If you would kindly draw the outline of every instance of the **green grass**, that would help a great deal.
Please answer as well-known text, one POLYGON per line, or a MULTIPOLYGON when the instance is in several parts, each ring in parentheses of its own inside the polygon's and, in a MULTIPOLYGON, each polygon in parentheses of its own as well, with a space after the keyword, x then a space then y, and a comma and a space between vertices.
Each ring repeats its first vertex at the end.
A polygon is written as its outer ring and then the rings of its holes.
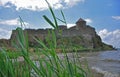
MULTIPOLYGON (((56 18, 55 14, 54 14, 53 10, 50 5, 46 0, 47 3, 51 14, 53 18, 54 22, 52 22, 45 14, 43 17, 46 21, 48 23, 54 28, 52 31, 49 31, 47 39, 48 45, 44 44, 44 42, 37 38, 34 38, 39 44, 43 49, 36 48, 35 51, 36 53, 40 53, 39 52, 43 55, 36 54, 37 58, 38 56, 37 62, 39 66, 35 63, 36 62, 30 59, 31 55, 29 53, 29 49, 30 49, 28 40, 27 33, 24 35, 23 29, 18 27, 17 29, 18 37, 17 35, 18 44, 20 45, 16 45, 16 49, 20 51, 21 52, 14 53, 14 54, 6 51, 5 49, 1 49, 0 52, 0 77, 32 77, 30 76, 37 77, 87 77, 86 73, 79 64, 76 64, 79 62, 79 58, 78 60, 77 55, 74 55, 75 58, 72 60, 70 60, 65 50, 65 46, 61 47, 62 52, 64 55, 65 56, 64 59, 59 58, 59 57, 56 52, 56 47, 57 47, 55 31, 59 31, 58 27, 58 23, 57 20, 58 20, 66 24, 65 16, 64 15, 62 11, 61 12, 63 19, 63 20, 56 18), (19 62, 16 58, 20 56, 24 58, 24 60, 23 62, 19 62), (48 38, 52 37, 52 40, 48 38), (77 58, 77 60, 74 59, 77 58), (45 57, 40 57, 43 56, 45 57), (15 59, 10 59, 13 58, 15 59)), ((21 27, 25 26, 24 25, 24 22, 23 22, 21 17, 20 16, 21 27)))

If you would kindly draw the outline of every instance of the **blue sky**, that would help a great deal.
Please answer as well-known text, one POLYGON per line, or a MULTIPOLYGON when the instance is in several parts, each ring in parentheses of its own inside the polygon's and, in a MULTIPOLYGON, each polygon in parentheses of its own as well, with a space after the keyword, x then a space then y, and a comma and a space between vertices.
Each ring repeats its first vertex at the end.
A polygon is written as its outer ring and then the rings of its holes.
MULTIPOLYGON (((76 21, 80 18, 82 18, 86 20, 88 25, 89 25, 95 28, 97 33, 101 36, 102 39, 105 43, 113 45, 115 47, 120 47, 120 13, 119 9, 120 5, 119 6, 120 0, 48 0, 48 1, 54 9, 55 13, 58 18, 61 18, 60 10, 62 9, 64 13, 69 27, 75 24, 76 21)), ((12 30, 19 26, 20 26, 19 19, 19 15, 23 19, 25 23, 27 28, 35 28, 33 29, 42 28, 48 28, 50 27, 48 23, 46 23, 42 16, 45 15, 46 15, 51 18, 51 14, 49 12, 47 5, 44 0, 0 0, 0 39, 5 38, 9 39, 11 34, 12 30)), ((58 23, 61 24, 63 23, 58 23)))

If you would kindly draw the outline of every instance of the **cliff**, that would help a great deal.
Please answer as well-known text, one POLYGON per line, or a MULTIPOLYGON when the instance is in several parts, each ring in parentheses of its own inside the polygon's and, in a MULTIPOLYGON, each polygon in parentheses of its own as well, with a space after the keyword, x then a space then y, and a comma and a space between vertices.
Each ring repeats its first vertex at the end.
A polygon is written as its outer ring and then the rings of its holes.
MULTIPOLYGON (((60 25, 59 28, 59 32, 57 31, 55 31, 55 33, 57 37, 57 42, 58 48, 62 47, 60 46, 63 45, 67 48, 72 47, 82 48, 80 47, 84 48, 91 49, 113 49, 113 47, 109 45, 104 44, 101 39, 100 36, 98 36, 94 28, 88 25, 86 25, 86 21, 80 18, 76 23, 76 25, 70 28, 66 28, 68 27, 64 25, 60 25)), ((38 47, 39 45, 34 39, 34 37, 40 39, 46 43, 47 46, 46 38, 48 35, 48 31, 50 31, 53 29, 36 29, 38 30, 32 29, 25 29, 24 32, 25 34, 27 31, 29 42, 30 47, 38 47)), ((0 45, 1 47, 3 43, 8 45, 5 46, 13 47, 12 46, 12 42, 14 41, 18 41, 16 40, 17 36, 17 32, 18 31, 14 30, 12 32, 11 38, 9 40, 3 41, 0 40, 0 45)))

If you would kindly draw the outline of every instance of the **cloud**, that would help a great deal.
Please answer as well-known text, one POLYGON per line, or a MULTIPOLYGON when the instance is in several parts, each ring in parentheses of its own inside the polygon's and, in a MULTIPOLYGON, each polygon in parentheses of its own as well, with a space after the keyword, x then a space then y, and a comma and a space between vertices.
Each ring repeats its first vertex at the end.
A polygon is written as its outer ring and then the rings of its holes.
POLYGON ((77 24, 69 24, 71 23, 67 24, 68 29, 69 28, 76 25, 77 24))
POLYGON ((0 5, 1 7, 2 3, 0 0, 0 5))
POLYGON ((112 32, 108 32, 108 30, 106 29, 102 29, 104 30, 100 30, 98 34, 100 35, 102 39, 104 39, 110 35, 112 34, 112 32))
POLYGON ((114 46, 115 47, 120 47, 120 29, 118 29, 113 31, 109 31, 106 29, 102 29, 104 30, 100 30, 98 33, 98 35, 100 35, 103 41, 104 42, 108 44, 110 44, 114 46))
POLYGON ((19 21, 17 17, 16 19, 6 20, 0 20, 0 24, 5 25, 9 25, 12 26, 10 25, 15 26, 19 24, 19 21))
POLYGON ((120 20, 120 16, 112 16, 112 18, 116 20, 120 20))
MULTIPOLYGON (((14 18, 16 19, 4 20, 0 20, 0 24, 2 25, 11 26, 16 26, 17 27, 21 25, 20 22, 19 18, 14 18)), ((25 22, 24 21, 25 27, 27 27, 31 26, 29 23, 25 22)))
POLYGON ((93 22, 91 19, 87 18, 84 20, 89 24, 93 22))
MULTIPOLYGON (((29 9, 27 10, 38 11, 39 10, 40 11, 48 9, 48 7, 45 1, 46 0, 1 0, 0 5, 5 6, 3 7, 7 7, 10 6, 8 7, 12 6, 10 7, 15 6, 16 8, 16 10, 29 9)), ((51 5, 53 8, 57 9, 62 8, 71 7, 79 3, 80 2, 84 2, 84 0, 48 0, 48 1, 51 5)))
POLYGON ((84 3, 83 2, 86 0, 64 0, 64 4, 65 2, 67 6, 71 7, 75 5, 80 2, 84 3))
MULTIPOLYGON (((19 27, 20 27, 21 23, 20 25, 20 21, 19 18, 14 18, 16 19, 5 20, 1 20, 0 18, 0 25, 4 25, 8 27, 5 29, 0 28, 0 39, 4 38, 5 39, 9 39, 12 32, 12 30, 8 30, 7 28, 12 26, 19 27)), ((25 26, 23 26, 23 29, 33 27, 35 26, 28 24, 30 23, 24 22, 25 26)))
POLYGON ((6 39, 9 39, 12 32, 12 31, 7 30, 0 28, 0 39, 4 39, 2 38, 6 39))

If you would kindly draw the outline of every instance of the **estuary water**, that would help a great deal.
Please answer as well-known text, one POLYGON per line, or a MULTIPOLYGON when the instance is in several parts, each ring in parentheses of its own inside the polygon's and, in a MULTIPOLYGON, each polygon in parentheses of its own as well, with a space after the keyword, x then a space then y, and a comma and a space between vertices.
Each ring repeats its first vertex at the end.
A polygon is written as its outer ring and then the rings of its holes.
MULTIPOLYGON (((120 50, 115 50, 113 51, 108 51, 94 52, 83 52, 77 53, 79 59, 83 61, 84 63, 84 60, 88 60, 87 61, 89 68, 95 70, 95 72, 102 74, 103 75, 98 77, 120 77, 120 50)), ((74 53, 67 53, 69 59, 72 60, 76 57, 73 57, 74 53)), ((58 53, 59 58, 62 60, 63 59, 64 61, 64 57, 65 57, 63 53, 58 53)), ((38 65, 39 68, 39 62, 38 61, 34 62, 38 65)))
MULTIPOLYGON (((79 57, 78 58, 84 62, 84 60, 87 60, 87 62, 89 66, 89 68, 93 69, 94 70, 98 73, 102 74, 103 76, 104 77, 120 77, 120 50, 115 50, 113 51, 107 51, 93 52, 83 52, 77 53, 79 57)), ((70 60, 71 59, 72 61, 73 57, 73 54, 75 53, 67 53, 67 54, 70 60)), ((60 53, 60 54, 57 55, 61 58, 64 58, 63 54, 60 53)))
POLYGON ((92 55, 88 57, 86 57, 88 61, 89 66, 93 69, 97 71, 99 73, 105 74, 104 75, 104 77, 120 77, 120 50, 115 50, 113 51, 106 51, 100 52, 95 55, 92 55))

